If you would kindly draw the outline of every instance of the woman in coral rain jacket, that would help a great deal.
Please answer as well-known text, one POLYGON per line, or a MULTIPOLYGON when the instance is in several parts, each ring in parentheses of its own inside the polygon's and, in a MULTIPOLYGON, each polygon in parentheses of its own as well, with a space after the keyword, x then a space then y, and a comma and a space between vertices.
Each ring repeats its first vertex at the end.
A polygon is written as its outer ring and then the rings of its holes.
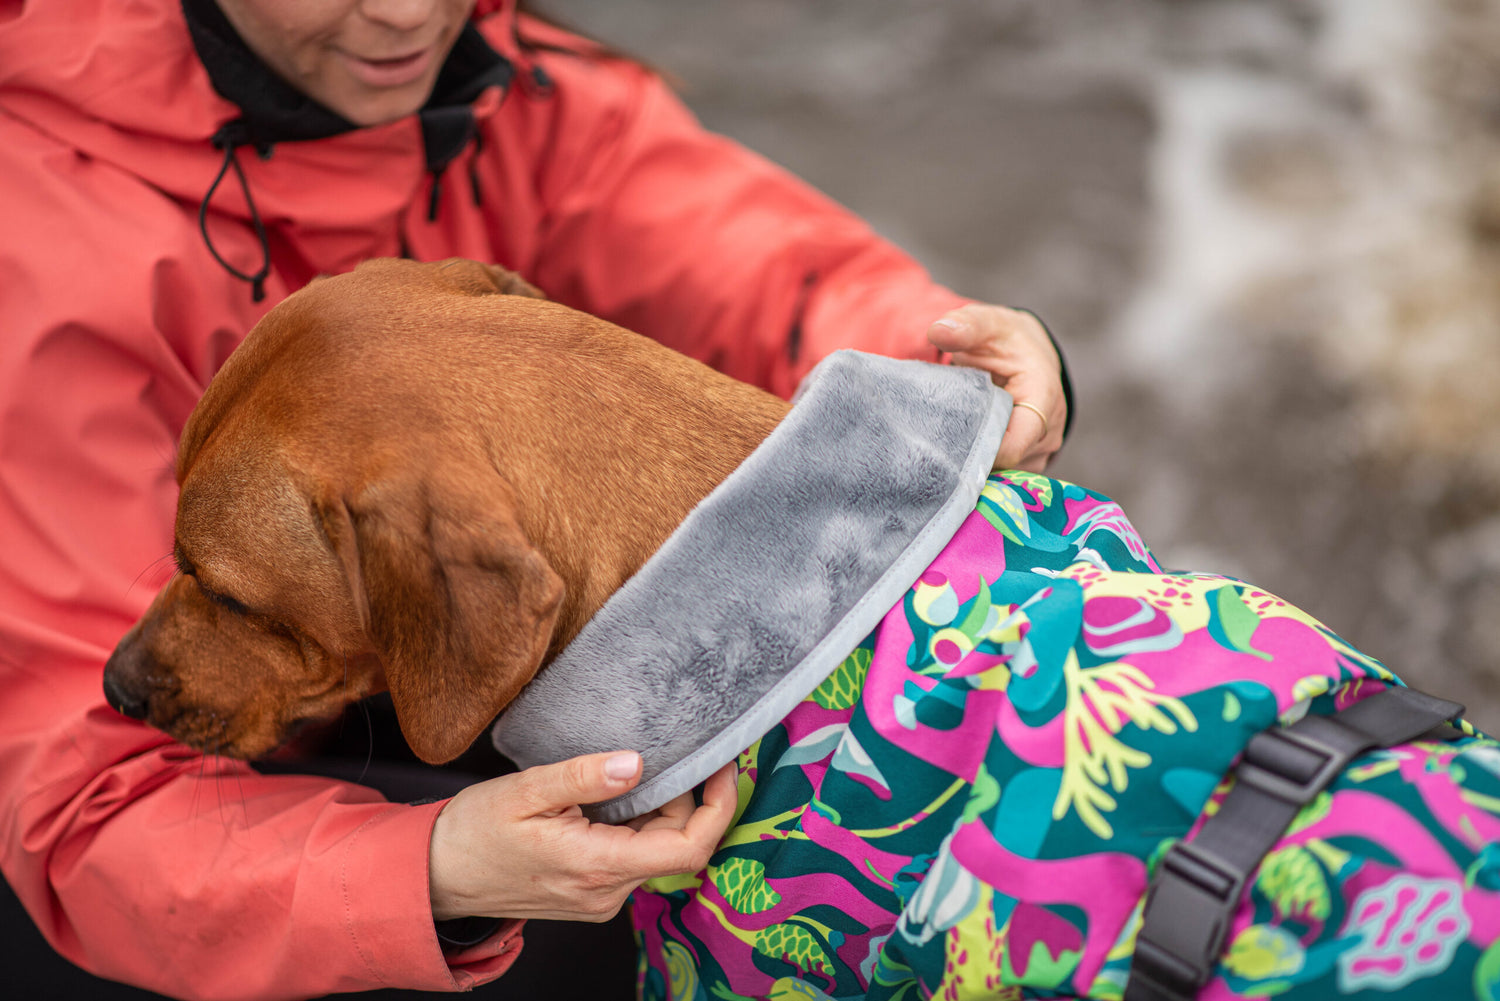
POLYGON ((1037 410, 1019 410, 1001 454, 1008 464, 1040 467, 1060 444, 1066 411, 1057 355, 1034 319, 999 307, 965 303, 846 212, 742 148, 702 131, 651 73, 515 11, 501 0, 341 0, 0 0, 0 865, 46 938, 67 958, 103 975, 183 997, 294 998, 387 986, 453 991, 499 977, 519 950, 518 921, 501 922, 479 945, 442 951, 432 915, 575 916, 610 914, 641 877, 694 865, 728 820, 722 788, 702 807, 680 806, 651 831, 590 827, 560 808, 616 793, 631 782, 639 759, 581 761, 491 781, 467 794, 490 812, 482 830, 438 815, 445 804, 397 806, 367 788, 320 778, 260 774, 242 763, 204 757, 109 709, 99 687, 106 653, 152 598, 147 569, 170 550, 176 490, 169 463, 181 426, 216 369, 265 310, 319 273, 339 273, 372 256, 475 257, 518 270, 554 298, 645 333, 738 377, 787 395, 819 358, 838 346, 979 364, 1037 410), (465 887, 462 902, 429 881, 429 861, 465 887), (551 900, 520 895, 537 884, 555 891, 551 900))

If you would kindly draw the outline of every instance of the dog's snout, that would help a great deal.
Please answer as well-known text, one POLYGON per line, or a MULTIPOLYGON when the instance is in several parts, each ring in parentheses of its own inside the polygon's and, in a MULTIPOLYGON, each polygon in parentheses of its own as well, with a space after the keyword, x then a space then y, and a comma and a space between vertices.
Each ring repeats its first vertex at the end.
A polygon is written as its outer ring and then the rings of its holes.
POLYGON ((148 696, 131 690, 122 679, 112 663, 106 666, 103 682, 104 694, 109 705, 121 714, 140 721, 146 717, 148 709, 148 696))
POLYGON ((103 677, 103 691, 108 704, 123 715, 133 719, 144 720, 148 717, 153 689, 152 675, 160 673, 148 651, 138 642, 138 631, 134 630, 121 641, 106 662, 103 677))

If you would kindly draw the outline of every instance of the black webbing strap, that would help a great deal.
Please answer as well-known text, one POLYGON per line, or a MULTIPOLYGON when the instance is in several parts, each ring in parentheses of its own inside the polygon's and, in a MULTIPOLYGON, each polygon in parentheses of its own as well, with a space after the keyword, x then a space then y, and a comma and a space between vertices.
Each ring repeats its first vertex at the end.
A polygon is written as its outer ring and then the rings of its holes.
POLYGON ((1234 772, 1235 784, 1193 839, 1176 842, 1161 859, 1148 893, 1123 1001, 1192 1001, 1211 976, 1224 947, 1229 925, 1248 879, 1300 810, 1326 788, 1353 758, 1373 748, 1392 746, 1426 736, 1446 740, 1461 734, 1446 723, 1464 712, 1463 706, 1407 688, 1391 687, 1330 716, 1309 715, 1287 727, 1274 727, 1253 736, 1234 772))

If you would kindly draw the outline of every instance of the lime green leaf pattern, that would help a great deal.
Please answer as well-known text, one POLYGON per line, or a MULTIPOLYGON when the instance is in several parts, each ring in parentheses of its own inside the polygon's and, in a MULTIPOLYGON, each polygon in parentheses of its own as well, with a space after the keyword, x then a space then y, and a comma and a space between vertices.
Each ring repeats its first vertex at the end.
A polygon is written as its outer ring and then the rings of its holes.
POLYGON ((1324 674, 1301 677, 1293 686, 1292 697, 1295 701, 1285 710, 1278 715, 1278 722, 1284 725, 1289 725, 1306 715, 1311 700, 1328 693, 1334 686, 1335 680, 1324 674))
POLYGON ((1165 854, 1181 839, 1173 837, 1169 837, 1160 840, 1147 858, 1147 873, 1154 876, 1158 865, 1165 854))
POLYGON ((1303 846, 1321 862, 1325 870, 1337 877, 1342 877, 1353 858, 1352 853, 1336 847, 1325 840, 1313 838, 1304 842, 1303 846))
POLYGON ((811 984, 793 977, 782 977, 775 981, 766 995, 767 1001, 832 1001, 831 996, 811 984))
POLYGON ((671 875, 649 879, 642 884, 648 891, 664 894, 669 894, 677 892, 690 892, 696 890, 702 883, 701 873, 688 873, 671 875))
POLYGON ((1209 594, 1210 614, 1208 629, 1211 636, 1221 645, 1238 651, 1252 654, 1263 660, 1269 661, 1273 658, 1269 653, 1253 648, 1251 644, 1253 636, 1261 621, 1260 617, 1245 604, 1235 586, 1227 585, 1215 590, 1209 594))
POLYGON ((1318 793, 1314 799, 1302 807, 1294 817, 1288 828, 1287 834, 1295 833, 1323 819, 1330 812, 1332 799, 1330 794, 1325 790, 1318 793))
POLYGON ((996 929, 994 917, 994 890, 983 886, 973 920, 962 921, 950 928, 945 936, 945 977, 947 989, 942 996, 943 1000, 965 1001, 982 998, 993 999, 1006 989, 1002 982, 1002 965, 1005 959, 1008 935, 996 929))
POLYGON ((978 590, 963 620, 957 624, 957 629, 971 639, 971 642, 989 631, 986 627, 993 628, 994 622, 998 622, 998 616, 991 622, 992 601, 990 597, 989 586, 984 577, 980 576, 978 582, 978 590))
POLYGON ((1079 951, 1064 950, 1054 958, 1046 943, 1033 940, 1023 976, 1014 969, 1010 951, 1005 952, 1002 976, 1010 983, 1020 983, 1050 989, 1057 987, 1065 981, 1077 966, 1083 954, 1079 951))
POLYGON ((1314 854, 1300 845, 1295 845, 1273 851, 1266 856, 1256 880, 1258 887, 1272 903, 1281 915, 1288 916, 1305 914, 1320 922, 1327 920, 1331 911, 1330 892, 1325 872, 1314 854))
MULTIPOLYGON (((1349 768, 1346 773, 1350 782, 1361 783, 1399 770, 1401 766, 1400 756, 1378 753, 1372 756, 1373 760, 1368 761, 1358 766, 1349 768)), ((1455 782, 1462 782, 1462 776, 1455 776, 1455 782)))
POLYGON ((966 804, 960 823, 966 824, 986 814, 999 803, 1001 791, 1000 784, 981 762, 972 787, 971 797, 966 804))
POLYGON ((1487 946, 1475 966, 1473 977, 1472 976, 1475 1001, 1500 1001, 1500 940, 1487 946))
POLYGON ((664 943, 663 948, 668 974, 671 1001, 691 1001, 700 996, 698 972, 690 954, 684 946, 676 942, 669 941, 664 943))
POLYGON ((756 951, 769 957, 787 962, 804 972, 812 972, 828 975, 831 971, 830 958, 811 932, 797 924, 783 923, 770 926, 762 930, 756 935, 754 946, 756 951))
POLYGON ((708 871, 715 886, 728 903, 737 912, 745 915, 760 913, 775 907, 781 898, 779 893, 765 883, 765 867, 761 862, 743 857, 732 857, 721 866, 711 866, 708 871))
POLYGON ((1053 493, 1053 480, 1043 475, 1021 470, 1008 470, 1004 478, 1014 485, 1022 488, 1032 495, 1035 500, 1044 506, 1051 504, 1053 493))
POLYGON ((1012 488, 992 478, 983 489, 976 512, 981 516, 1005 538, 1018 546, 1023 546, 1031 533, 1030 521, 1023 503, 1012 488))
MULTIPOLYGON (((1016 1001, 1037 993, 1120 1001, 1137 943, 1142 895, 1167 846, 1189 828, 1177 792, 1225 775, 1255 729, 1349 702, 1387 684, 1388 673, 1288 602, 1218 574, 1162 574, 1112 501, 1072 485, 1014 472, 993 479, 963 528, 859 647, 827 663, 823 683, 738 759, 738 819, 699 874, 656 880, 634 901, 639 943, 648 956, 640 982, 642 1001, 817 1001, 870 996, 886 1001, 1016 1001)), ((1480 735, 1455 745, 1418 741, 1364 759, 1298 814, 1287 837, 1256 871, 1247 904, 1207 989, 1217 998, 1266 999, 1334 997, 1357 991, 1395 1000, 1461 996, 1500 1001, 1500 946, 1489 946, 1488 906, 1500 883, 1500 743, 1480 735), (1440 879, 1390 870, 1418 842, 1440 879)), ((1222 777, 1200 815, 1215 816, 1235 779, 1222 777)))
MULTIPOLYGON (((1305 951, 1294 935, 1282 928, 1268 925, 1252 925, 1236 936, 1224 960, 1226 967, 1236 975, 1252 981, 1261 981, 1287 977, 1301 970, 1305 962, 1305 951)), ((1260 996, 1278 992, 1261 989, 1256 992, 1260 996)), ((1291 984, 1287 984, 1280 989, 1285 990, 1291 984)))
POLYGON ((1116 794, 1126 790, 1129 770, 1147 767, 1151 762, 1150 755, 1121 741, 1116 735, 1130 722, 1141 729, 1173 734, 1180 728, 1195 732, 1198 720, 1181 700, 1153 692, 1154 682, 1139 668, 1121 661, 1086 669, 1079 667, 1076 652, 1069 652, 1063 669, 1069 695, 1065 706, 1063 778, 1052 811, 1053 819, 1060 820, 1074 809, 1082 821, 1102 839, 1113 838, 1113 827, 1103 814, 1115 810, 1117 800, 1104 787, 1107 783, 1116 794))
POLYGON ((871 650, 863 647, 854 650, 808 697, 822 708, 840 710, 850 708, 858 701, 871 660, 871 650))

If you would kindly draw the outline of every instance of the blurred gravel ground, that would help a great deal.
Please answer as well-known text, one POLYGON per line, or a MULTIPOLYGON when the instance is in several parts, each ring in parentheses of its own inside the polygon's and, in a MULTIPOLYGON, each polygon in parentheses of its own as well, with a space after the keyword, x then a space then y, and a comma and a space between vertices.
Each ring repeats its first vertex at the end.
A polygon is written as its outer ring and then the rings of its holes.
POLYGON ((864 216, 961 293, 1038 310, 1067 347, 1080 404, 1072 440, 1052 471, 1119 498, 1165 564, 1242 575, 1298 603, 1420 686, 1466 701, 1477 724, 1500 731, 1500 199, 1500 4, 1493 0, 933 0, 762 0, 747 4, 678 0, 550 0, 549 12, 674 74, 701 119, 792 169, 864 216))

